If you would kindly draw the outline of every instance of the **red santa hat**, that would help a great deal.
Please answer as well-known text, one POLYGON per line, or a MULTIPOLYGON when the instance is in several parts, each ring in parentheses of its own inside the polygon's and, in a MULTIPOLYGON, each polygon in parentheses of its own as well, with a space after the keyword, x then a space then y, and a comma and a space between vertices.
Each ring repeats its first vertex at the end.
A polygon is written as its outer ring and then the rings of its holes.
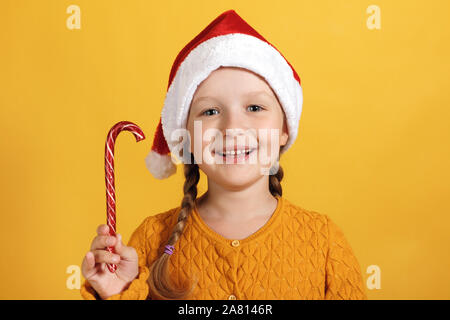
POLYGON ((152 148, 146 158, 146 164, 148 169, 156 179, 165 179, 176 172, 176 166, 172 159, 170 153, 179 142, 171 139, 173 132, 178 129, 186 128, 186 123, 192 98, 199 84, 208 77, 210 73, 222 66, 237 67, 248 69, 261 76, 266 80, 276 94, 284 111, 286 117, 289 136, 287 143, 282 148, 280 153, 285 152, 293 143, 297 136, 300 117, 302 109, 303 97, 300 79, 295 70, 279 51, 245 21, 233 10, 228 10, 221 14, 183 48, 177 56, 171 69, 166 96, 160 120, 155 133, 152 148))

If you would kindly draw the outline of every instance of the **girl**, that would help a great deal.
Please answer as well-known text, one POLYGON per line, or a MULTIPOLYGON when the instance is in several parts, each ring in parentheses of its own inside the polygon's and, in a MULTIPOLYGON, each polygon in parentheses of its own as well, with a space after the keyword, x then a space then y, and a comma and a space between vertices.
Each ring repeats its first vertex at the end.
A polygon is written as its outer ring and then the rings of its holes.
POLYGON ((82 264, 82 272, 86 279, 80 291, 84 299, 350 299, 366 299, 359 264, 350 246, 339 227, 331 221, 327 215, 304 209, 282 197, 281 181, 284 173, 279 164, 279 156, 290 147, 296 138, 302 105, 302 94, 299 76, 283 56, 233 10, 228 10, 217 17, 179 53, 172 68, 164 106, 151 151, 147 159, 147 165, 154 177, 164 179, 176 172, 172 157, 178 155, 184 163, 184 196, 180 206, 146 218, 134 232, 127 246, 123 244, 120 233, 115 237, 108 236, 108 226, 101 225, 82 264), (200 169, 207 175, 208 189, 202 196, 197 198, 197 186, 200 169), (112 273, 105 267, 107 263, 117 264, 117 271, 112 273), (114 245, 117 254, 112 254, 104 249, 114 245))

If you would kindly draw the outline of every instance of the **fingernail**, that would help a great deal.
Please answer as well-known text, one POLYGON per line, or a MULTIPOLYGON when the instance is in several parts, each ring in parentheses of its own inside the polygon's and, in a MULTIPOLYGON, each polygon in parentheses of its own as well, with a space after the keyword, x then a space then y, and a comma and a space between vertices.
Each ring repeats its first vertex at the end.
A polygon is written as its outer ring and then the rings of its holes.
POLYGON ((108 245, 112 245, 114 242, 114 238, 110 237, 108 237, 106 242, 107 242, 108 245))

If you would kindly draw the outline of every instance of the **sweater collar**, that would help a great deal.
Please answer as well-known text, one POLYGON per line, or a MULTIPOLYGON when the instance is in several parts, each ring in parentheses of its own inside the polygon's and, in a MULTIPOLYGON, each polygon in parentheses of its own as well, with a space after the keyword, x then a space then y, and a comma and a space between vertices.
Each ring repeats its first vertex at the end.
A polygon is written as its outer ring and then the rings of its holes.
MULTIPOLYGON (((248 237, 243 239, 239 239, 240 244, 245 244, 251 241, 256 238, 261 236, 269 232, 275 224, 281 214, 282 210, 284 207, 284 198, 277 195, 276 197, 277 201, 277 206, 268 221, 259 229, 248 237)), ((228 239, 211 229, 201 217, 198 211, 196 201, 194 201, 194 207, 191 214, 194 223, 198 225, 201 230, 210 237, 214 239, 223 244, 228 245, 236 239, 228 239)))

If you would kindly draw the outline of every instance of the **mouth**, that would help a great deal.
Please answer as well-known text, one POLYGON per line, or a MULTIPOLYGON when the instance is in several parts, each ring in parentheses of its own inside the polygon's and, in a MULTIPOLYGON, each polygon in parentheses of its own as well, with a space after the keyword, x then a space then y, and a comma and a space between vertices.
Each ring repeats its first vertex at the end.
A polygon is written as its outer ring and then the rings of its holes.
POLYGON ((236 162, 241 160, 241 159, 245 160, 248 159, 250 154, 254 152, 258 148, 240 148, 242 149, 235 148, 235 150, 224 150, 220 151, 218 150, 214 150, 213 149, 212 154, 214 157, 216 153, 228 162, 236 163, 236 162))

